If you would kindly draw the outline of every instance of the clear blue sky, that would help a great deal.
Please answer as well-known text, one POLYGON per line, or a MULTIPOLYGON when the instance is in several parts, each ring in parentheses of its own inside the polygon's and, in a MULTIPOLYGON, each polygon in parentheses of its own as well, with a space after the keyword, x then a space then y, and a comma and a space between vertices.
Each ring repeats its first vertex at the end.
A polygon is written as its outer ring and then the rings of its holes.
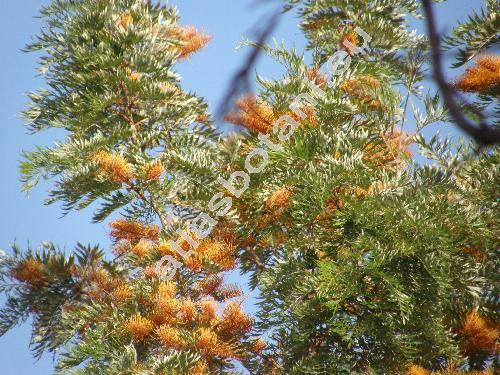
MULTIPOLYGON (((35 18, 41 5, 46 4, 48 0, 1 0, 2 10, 0 17, 0 38, 3 56, 0 60, 0 120, 3 131, 0 140, 0 169, 2 180, 0 184, 0 249, 8 250, 14 241, 24 247, 29 242, 35 247, 42 241, 49 240, 70 250, 77 241, 88 243, 99 243, 106 247, 109 243, 106 224, 90 224, 91 210, 71 214, 61 219, 61 210, 56 206, 43 206, 43 201, 46 196, 44 186, 37 188, 27 197, 21 193, 17 167, 22 150, 32 150, 35 145, 51 144, 55 140, 54 133, 47 132, 42 134, 28 135, 16 115, 27 103, 25 93, 41 87, 43 83, 36 73, 36 56, 22 53, 20 50, 40 28, 40 20, 35 18)), ((242 62, 245 52, 235 52, 235 47, 244 36, 252 37, 251 29, 262 16, 271 13, 273 6, 249 7, 253 2, 246 0, 179 0, 173 1, 181 10, 181 23, 195 25, 213 35, 213 41, 206 49, 189 60, 180 64, 178 69, 184 78, 184 87, 195 91, 206 98, 212 109, 216 107, 226 88, 231 76, 242 62)), ((30 331, 28 324, 15 329, 0 339, 0 375, 51 374, 53 368, 51 356, 46 356, 35 363, 28 349, 30 331)), ((444 28, 453 25, 455 21, 483 3, 479 0, 451 0, 447 3, 439 5, 439 21, 444 28)), ((279 41, 284 40, 288 46, 294 44, 300 49, 305 44, 292 15, 287 15, 274 35, 279 41)), ((264 58, 258 66, 259 73, 266 76, 279 74, 279 67, 264 58)))

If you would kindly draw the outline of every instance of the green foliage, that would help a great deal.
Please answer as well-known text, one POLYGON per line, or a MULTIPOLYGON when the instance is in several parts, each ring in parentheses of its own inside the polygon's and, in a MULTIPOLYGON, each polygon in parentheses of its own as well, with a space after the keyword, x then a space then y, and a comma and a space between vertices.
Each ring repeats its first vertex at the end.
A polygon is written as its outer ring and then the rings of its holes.
POLYGON ((486 6, 481 9, 479 13, 474 11, 469 15, 467 21, 461 23, 453 30, 451 34, 445 38, 445 48, 452 50, 456 49, 456 62, 451 66, 457 68, 469 62, 481 52, 493 47, 499 43, 498 31, 500 27, 500 20, 499 16, 500 6, 498 2, 494 0, 486 0, 486 6))
MULTIPOLYGON (((497 321, 498 291, 494 269, 498 267, 496 252, 498 224, 498 149, 478 151, 473 145, 436 136, 427 141, 419 132, 429 124, 450 121, 437 93, 421 94, 428 67, 427 48, 424 37, 409 31, 408 16, 418 16, 418 2, 378 1, 326 1, 290 2, 298 9, 313 58, 313 65, 308 67, 300 53, 286 50, 282 46, 264 47, 264 51, 283 64, 284 76, 279 79, 257 78, 262 88, 258 96, 279 115, 287 112, 293 97, 301 93, 315 94, 304 84, 308 70, 320 67, 340 46, 343 39, 357 25, 372 36, 364 55, 353 55, 349 69, 319 87, 326 93, 313 108, 316 125, 305 119, 280 151, 269 151, 269 163, 264 172, 251 176, 250 192, 241 198, 239 235, 253 240, 242 249, 243 270, 251 273, 251 285, 260 290, 257 330, 270 338, 264 361, 253 361, 252 373, 270 373, 270 368, 292 374, 402 373, 412 363, 437 371, 446 363, 458 363, 464 368, 481 369, 488 365, 493 352, 463 353, 464 337, 459 333, 468 312, 475 309, 493 322, 497 321), (417 128, 413 141, 426 162, 415 162, 398 145, 390 151, 391 134, 400 136, 408 103, 413 107, 417 128), (275 213, 266 202, 284 185, 292 192, 290 201, 275 213), (397 89, 403 87, 409 92, 406 100, 400 101, 397 89), (423 101, 418 107, 415 99, 423 101)), ((243 142, 242 151, 259 145, 251 131, 243 142)), ((488 20, 478 20, 478 30, 488 29, 488 20)), ((233 169, 243 168, 244 152, 240 152, 241 159, 233 169)))

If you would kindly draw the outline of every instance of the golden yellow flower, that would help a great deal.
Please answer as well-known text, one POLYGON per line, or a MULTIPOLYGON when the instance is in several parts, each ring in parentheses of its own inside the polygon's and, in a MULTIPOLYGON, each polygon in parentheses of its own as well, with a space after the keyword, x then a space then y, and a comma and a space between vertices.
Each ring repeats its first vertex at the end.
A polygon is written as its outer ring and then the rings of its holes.
POLYGON ((197 249, 197 252, 201 258, 209 261, 216 264, 224 270, 228 270, 234 268, 236 265, 236 260, 234 256, 235 247, 228 243, 224 241, 212 240, 204 240, 197 249))
POLYGON ((195 303, 191 300, 191 299, 187 298, 180 303, 180 315, 184 323, 189 323, 194 321, 197 316, 197 311, 195 303))
POLYGON ((179 54, 179 59, 184 59, 188 57, 192 54, 198 51, 204 47, 209 43, 212 38, 208 35, 200 32, 193 26, 185 26, 183 27, 176 27, 169 30, 167 34, 168 37, 179 40, 181 44, 175 47, 175 51, 179 54))
POLYGON ((265 341, 261 338, 258 338, 253 344, 252 350, 257 353, 261 353, 266 347, 267 345, 265 341))
POLYGON ((118 22, 118 26, 122 28, 126 28, 132 24, 133 22, 133 18, 129 13, 125 13, 119 18, 118 22))
POLYGON ((182 337, 179 330, 167 324, 164 324, 157 328, 155 332, 164 347, 175 349, 178 350, 182 350, 186 345, 185 341, 182 337))
POLYGON ((148 225, 133 221, 129 220, 118 220, 110 222, 111 231, 110 235, 116 240, 121 240, 138 241, 143 238, 155 241, 158 239, 159 229, 158 225, 148 225))
POLYGON ((129 300, 132 296, 132 290, 127 284, 123 283, 114 289, 111 296, 112 299, 115 303, 120 304, 124 303, 129 300))
POLYGON ((222 334, 236 334, 248 332, 251 329, 253 322, 252 318, 244 313, 241 308, 239 303, 235 302, 230 302, 225 308, 222 315, 221 321, 218 327, 219 332, 222 334))
POLYGON ((464 75, 459 78, 454 84, 457 89, 466 92, 480 92, 488 90, 500 84, 500 56, 496 55, 482 55, 477 58, 476 66, 467 69, 464 75))
POLYGON ((405 375, 430 375, 431 373, 431 372, 419 366, 415 365, 411 365, 404 374, 405 375))
POLYGON ((284 186, 271 194, 266 200, 265 205, 268 210, 272 212, 285 209, 289 206, 292 195, 292 191, 288 186, 284 186))
POLYGON ((154 296, 154 303, 156 307, 156 311, 160 312, 164 317, 177 320, 178 315, 181 309, 181 302, 175 298, 154 296))
POLYGON ((23 261, 11 272, 11 276, 17 280, 21 282, 25 282, 29 284, 36 285, 43 283, 45 279, 44 274, 44 265, 40 262, 31 257, 23 261))
POLYGON ((363 75, 352 79, 346 80, 339 86, 340 90, 341 90, 347 94, 352 98, 358 100, 361 104, 366 105, 373 110, 384 110, 385 108, 380 102, 380 101, 373 96, 373 94, 368 91, 368 88, 374 89, 380 86, 380 81, 377 79, 369 75, 363 75))
POLYGON ((142 239, 140 239, 138 243, 134 246, 132 248, 131 252, 140 258, 144 258, 150 254, 153 247, 153 245, 150 240, 142 239))
POLYGON ((217 334, 210 328, 199 328, 197 332, 198 336, 196 346, 205 356, 212 356, 218 354, 219 340, 217 334))
POLYGON ((163 281, 158 284, 156 291, 155 298, 157 300, 161 300, 165 299, 174 298, 176 294, 177 290, 176 284, 171 281, 163 281))
POLYGON ((213 300, 203 300, 199 303, 201 312, 199 317, 201 322, 206 324, 210 324, 214 323, 217 319, 217 303, 213 300))
POLYGON ((124 328, 130 333, 131 333, 135 341, 141 341, 152 331, 154 327, 153 323, 149 319, 145 318, 138 314, 136 314, 128 319, 124 324, 124 328))
POLYGON ((235 104, 236 109, 228 114, 225 118, 226 121, 246 128, 251 131, 267 134, 271 131, 277 118, 274 114, 273 109, 268 105, 264 103, 259 103, 255 95, 247 95, 242 98, 237 100, 235 104))
POLYGON ((483 318, 475 311, 470 311, 466 317, 463 326, 458 332, 462 339, 462 348, 466 354, 471 354, 483 351, 491 352, 495 350, 499 334, 498 329, 483 318))
POLYGON ((143 167, 143 171, 146 179, 148 181, 158 180, 165 171, 165 168, 160 160, 157 160, 147 164, 143 167))
POLYGON ((101 151, 91 156, 91 161, 95 163, 100 167, 102 171, 112 182, 119 183, 127 183, 131 181, 133 177, 133 170, 132 165, 127 162, 122 156, 114 154, 109 153, 104 151, 101 151))

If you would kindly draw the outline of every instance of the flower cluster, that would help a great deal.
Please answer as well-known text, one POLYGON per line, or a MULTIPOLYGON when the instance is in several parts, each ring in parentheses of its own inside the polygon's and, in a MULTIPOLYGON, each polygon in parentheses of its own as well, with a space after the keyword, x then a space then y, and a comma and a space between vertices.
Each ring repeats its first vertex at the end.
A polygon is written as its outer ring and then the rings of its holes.
POLYGON ((482 55, 477 58, 476 66, 467 69, 464 75, 459 78, 454 84, 457 89, 466 92, 481 92, 492 89, 500 84, 500 56, 496 55, 482 55))
POLYGON ((410 365, 404 373, 404 375, 493 375, 494 373, 492 369, 488 369, 481 371, 462 371, 458 370, 456 366, 449 364, 446 368, 440 371, 431 371, 417 365, 410 365))
POLYGON ((462 348, 465 353, 470 354, 482 351, 491 352, 495 351, 499 334, 498 328, 488 322, 475 311, 471 311, 467 315, 462 326, 459 331, 459 335, 462 339, 462 348))
POLYGON ((33 285, 37 285, 44 282, 45 279, 44 274, 44 265, 39 261, 31 257, 21 262, 11 273, 11 276, 17 280, 25 283, 33 285))
POLYGON ((127 183, 131 181, 133 177, 133 169, 132 165, 127 162, 124 157, 116 154, 111 154, 105 151, 101 151, 91 156, 91 161, 97 164, 100 169, 112 182, 119 183, 127 183))
POLYGON ((157 225, 148 225, 133 221, 129 220, 115 220, 110 223, 111 231, 110 235, 113 239, 117 241, 122 240, 135 241, 139 241, 142 239, 146 239, 154 241, 158 240, 159 228, 157 225))
POLYGON ((186 59, 192 54, 198 51, 207 45, 211 41, 211 36, 200 32, 193 26, 186 26, 182 27, 176 27, 169 30, 167 34, 170 38, 176 39, 180 41, 180 45, 176 46, 175 50, 178 54, 180 59, 186 59))

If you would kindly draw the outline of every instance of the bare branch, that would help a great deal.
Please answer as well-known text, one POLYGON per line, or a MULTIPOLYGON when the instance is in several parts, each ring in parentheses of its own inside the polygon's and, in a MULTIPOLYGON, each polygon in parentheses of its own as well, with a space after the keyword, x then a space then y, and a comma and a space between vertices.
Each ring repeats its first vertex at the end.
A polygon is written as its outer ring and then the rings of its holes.
POLYGON ((226 113, 230 110, 233 100, 238 95, 250 91, 250 86, 249 77, 255 66, 262 51, 259 47, 264 45, 267 40, 273 32, 279 22, 280 18, 283 13, 283 9, 279 8, 271 17, 264 28, 260 33, 255 44, 256 45, 249 54, 244 64, 236 73, 233 77, 230 85, 217 111, 217 118, 223 118, 226 113))

